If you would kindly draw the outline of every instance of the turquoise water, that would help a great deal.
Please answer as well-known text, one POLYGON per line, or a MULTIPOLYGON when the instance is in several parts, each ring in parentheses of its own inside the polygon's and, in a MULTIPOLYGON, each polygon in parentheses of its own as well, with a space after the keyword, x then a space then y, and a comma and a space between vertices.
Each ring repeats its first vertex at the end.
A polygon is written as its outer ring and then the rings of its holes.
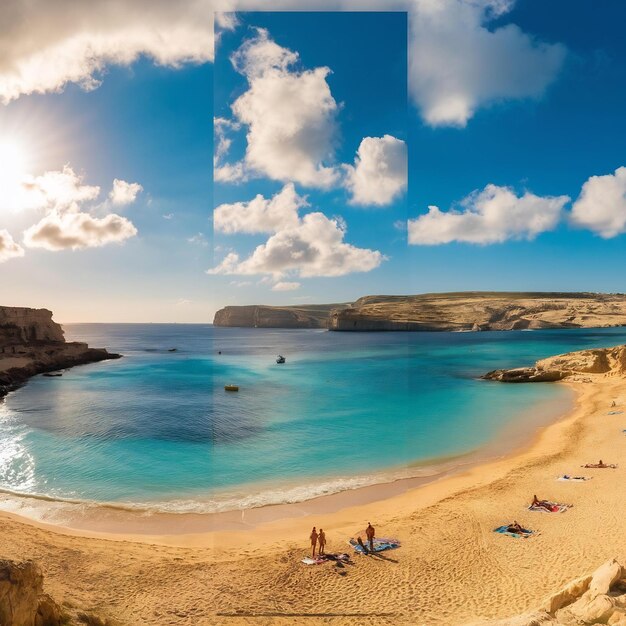
POLYGON ((0 485, 1 489, 56 498, 144 504, 175 510, 215 510, 299 499, 375 481, 381 472, 399 471, 416 462, 465 453, 486 444, 521 415, 533 414, 547 401, 568 401, 568 390, 555 385, 502 385, 476 379, 490 369, 530 364, 539 358, 569 350, 626 343, 625 329, 487 333, 331 333, 323 331, 214 328, 208 325, 68 325, 67 337, 124 353, 125 359, 71 369, 60 378, 36 377, 0 405, 0 485), (224 383, 238 383, 239 393, 224 392, 224 383), (285 365, 274 363, 278 352, 288 357, 285 365))

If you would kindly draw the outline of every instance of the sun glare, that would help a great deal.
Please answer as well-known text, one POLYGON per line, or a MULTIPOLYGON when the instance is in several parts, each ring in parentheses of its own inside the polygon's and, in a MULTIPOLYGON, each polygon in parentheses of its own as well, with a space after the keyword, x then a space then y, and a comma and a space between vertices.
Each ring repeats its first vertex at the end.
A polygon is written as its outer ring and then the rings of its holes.
POLYGON ((17 140, 11 139, 7 139, 0 137, 0 194, 3 196, 0 199, 0 207, 18 209, 18 206, 11 206, 11 204, 16 203, 20 192, 21 184, 28 173, 29 163, 27 152, 22 143, 17 140))

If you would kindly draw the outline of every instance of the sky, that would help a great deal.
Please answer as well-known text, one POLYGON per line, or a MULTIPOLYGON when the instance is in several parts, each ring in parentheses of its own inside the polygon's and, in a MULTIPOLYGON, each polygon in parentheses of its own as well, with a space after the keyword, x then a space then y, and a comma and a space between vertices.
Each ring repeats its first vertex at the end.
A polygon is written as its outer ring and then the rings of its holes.
POLYGON ((273 0, 272 5, 252 0, 183 0, 174 10, 166 0, 97 0, 77 9, 69 0, 37 1, 17 6, 0 5, 0 269, 0 304, 51 308, 59 321, 206 322, 224 304, 342 302, 368 294, 468 290, 555 290, 624 291, 626 212, 626 43, 619 28, 626 18, 626 4, 611 1, 465 0, 314 0, 309 7, 325 12, 298 12, 296 0, 273 0))

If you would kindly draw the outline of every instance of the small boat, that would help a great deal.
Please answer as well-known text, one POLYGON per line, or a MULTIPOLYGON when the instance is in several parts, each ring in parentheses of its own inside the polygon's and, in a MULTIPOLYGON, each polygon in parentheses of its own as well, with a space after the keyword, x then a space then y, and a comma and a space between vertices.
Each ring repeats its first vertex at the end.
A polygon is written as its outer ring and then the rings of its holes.
POLYGON ((177 350, 177 348, 172 348, 168 349, 168 352, 176 352, 177 350))
POLYGON ((228 384, 224 386, 225 391, 229 391, 234 392, 239 391, 239 387, 238 385, 228 384))
POLYGON ((286 362, 286 360, 284 356, 280 355, 279 354, 276 360, 277 365, 278 364, 282 364, 286 362))
POLYGON ((60 377, 64 374, 57 372, 46 372, 48 373, 44 373, 43 376, 48 377, 60 377))

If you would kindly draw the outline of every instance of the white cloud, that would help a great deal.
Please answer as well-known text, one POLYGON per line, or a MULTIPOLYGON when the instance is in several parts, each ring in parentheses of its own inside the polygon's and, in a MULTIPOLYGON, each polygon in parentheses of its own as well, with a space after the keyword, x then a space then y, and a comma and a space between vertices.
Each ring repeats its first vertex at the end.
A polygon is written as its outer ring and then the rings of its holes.
POLYGON ((352 193, 351 203, 358 205, 375 205, 380 206, 389 204, 395 199, 406 189, 407 181, 407 151, 405 142, 389 135, 381 137, 366 137, 362 140, 357 152, 354 166, 348 165, 344 166, 346 171, 346 187, 352 193))
POLYGON ((457 242, 484 244, 503 242, 510 239, 533 239, 540 233, 554 229, 560 220, 564 206, 570 199, 566 196, 552 196, 540 197, 528 192, 519 197, 509 188, 489 184, 484 190, 468 195, 460 204, 460 209, 454 209, 444 212, 435 206, 430 206, 428 213, 408 221, 408 238, 410 244, 423 245, 435 245, 457 242))
POLYGON ((203 247, 208 247, 208 242, 206 238, 203 233, 199 232, 192 236, 187 239, 188 243, 195 245, 199 245, 203 247))
POLYGON ((4 229, 0 229, 0 264, 10 259, 24 256, 24 249, 18 244, 14 240, 9 232, 4 229))
POLYGON ((127 205, 133 203, 136 199, 137 195, 144 189, 139 183, 129 183, 126 181, 118 179, 114 179, 113 183, 113 187, 109 195, 109 198, 114 205, 121 206, 127 205))
POLYGON ((619 167, 614 174, 590 177, 583 185, 579 196, 572 208, 571 219, 574 224, 589 229, 604 238, 611 238, 626 232, 626 167, 619 167))
POLYGON ((282 292, 287 291, 291 291, 299 289, 302 283, 296 282, 277 282, 271 287, 272 291, 278 291, 282 292))
POLYGON ((214 227, 216 231, 229 234, 238 233, 272 233, 284 228, 296 226, 299 220, 298 215, 298 209, 307 206, 306 199, 298 195, 293 184, 289 183, 269 200, 259 194, 251 201, 219 205, 214 212, 214 227))
POLYGON ((156 64, 175 68, 187 63, 201 63, 213 59, 213 3, 209 0, 185 0, 181 3, 167 0, 91 0, 87 2, 76 2, 72 0, 32 0, 28 2, 0 2, 0 101, 6 103, 25 94, 61 91, 68 83, 75 83, 88 90, 96 88, 100 83, 103 70, 109 65, 129 65, 141 56, 147 56, 156 64))
POLYGON ((100 194, 100 187, 83 184, 83 179, 69 166, 65 166, 62 171, 49 171, 40 176, 29 176, 23 184, 22 208, 44 211, 44 218, 24 232, 24 242, 26 246, 43 248, 54 251, 71 248, 76 249, 101 246, 109 243, 120 242, 136 234, 137 230, 129 220, 113 213, 97 218, 84 209, 84 204, 96 201, 100 194))
POLYGON ((385 258, 379 251, 356 247, 345 242, 345 226, 337 219, 330 219, 320 212, 314 212, 305 215, 297 225, 283 229, 271 236, 266 243, 259 245, 249 257, 242 261, 237 253, 230 252, 217 267, 208 270, 208 274, 234 274, 247 275, 268 274, 277 279, 289 273, 295 273, 302 277, 321 276, 340 276, 354 272, 366 272, 378 267, 385 258))
POLYGON ((248 178, 242 162, 232 163, 225 162, 232 143, 229 133, 240 130, 241 125, 236 122, 220 117, 214 117, 214 142, 215 146, 213 163, 214 167, 214 180, 221 182, 242 182, 248 178))
POLYGON ((87 213, 81 212, 70 212, 60 213, 56 211, 52 211, 39 222, 25 231, 24 236, 24 244, 32 248, 42 248, 52 251, 57 251, 67 249, 81 249, 91 247, 98 247, 111 243, 119 243, 137 234, 137 230, 129 220, 116 214, 110 214, 103 218, 94 217, 87 213))
POLYGON ((340 178, 338 169, 324 164, 334 157, 335 119, 338 108, 326 79, 330 71, 326 66, 308 70, 292 69, 298 60, 298 55, 271 40, 266 30, 258 29, 255 36, 242 44, 232 57, 233 66, 247 78, 249 87, 231 106, 236 122, 246 127, 247 146, 243 166, 217 173, 219 180, 230 180, 253 173, 281 181, 293 181, 309 187, 328 188, 336 184, 340 178))
POLYGON ((501 0, 414 0, 410 23, 411 32, 409 82, 410 92, 426 122, 434 126, 445 125, 464 126, 479 108, 501 100, 540 97, 559 71, 565 57, 565 48, 561 45, 542 42, 525 33, 514 24, 497 27, 488 27, 492 17, 506 13, 515 3, 501 0))

